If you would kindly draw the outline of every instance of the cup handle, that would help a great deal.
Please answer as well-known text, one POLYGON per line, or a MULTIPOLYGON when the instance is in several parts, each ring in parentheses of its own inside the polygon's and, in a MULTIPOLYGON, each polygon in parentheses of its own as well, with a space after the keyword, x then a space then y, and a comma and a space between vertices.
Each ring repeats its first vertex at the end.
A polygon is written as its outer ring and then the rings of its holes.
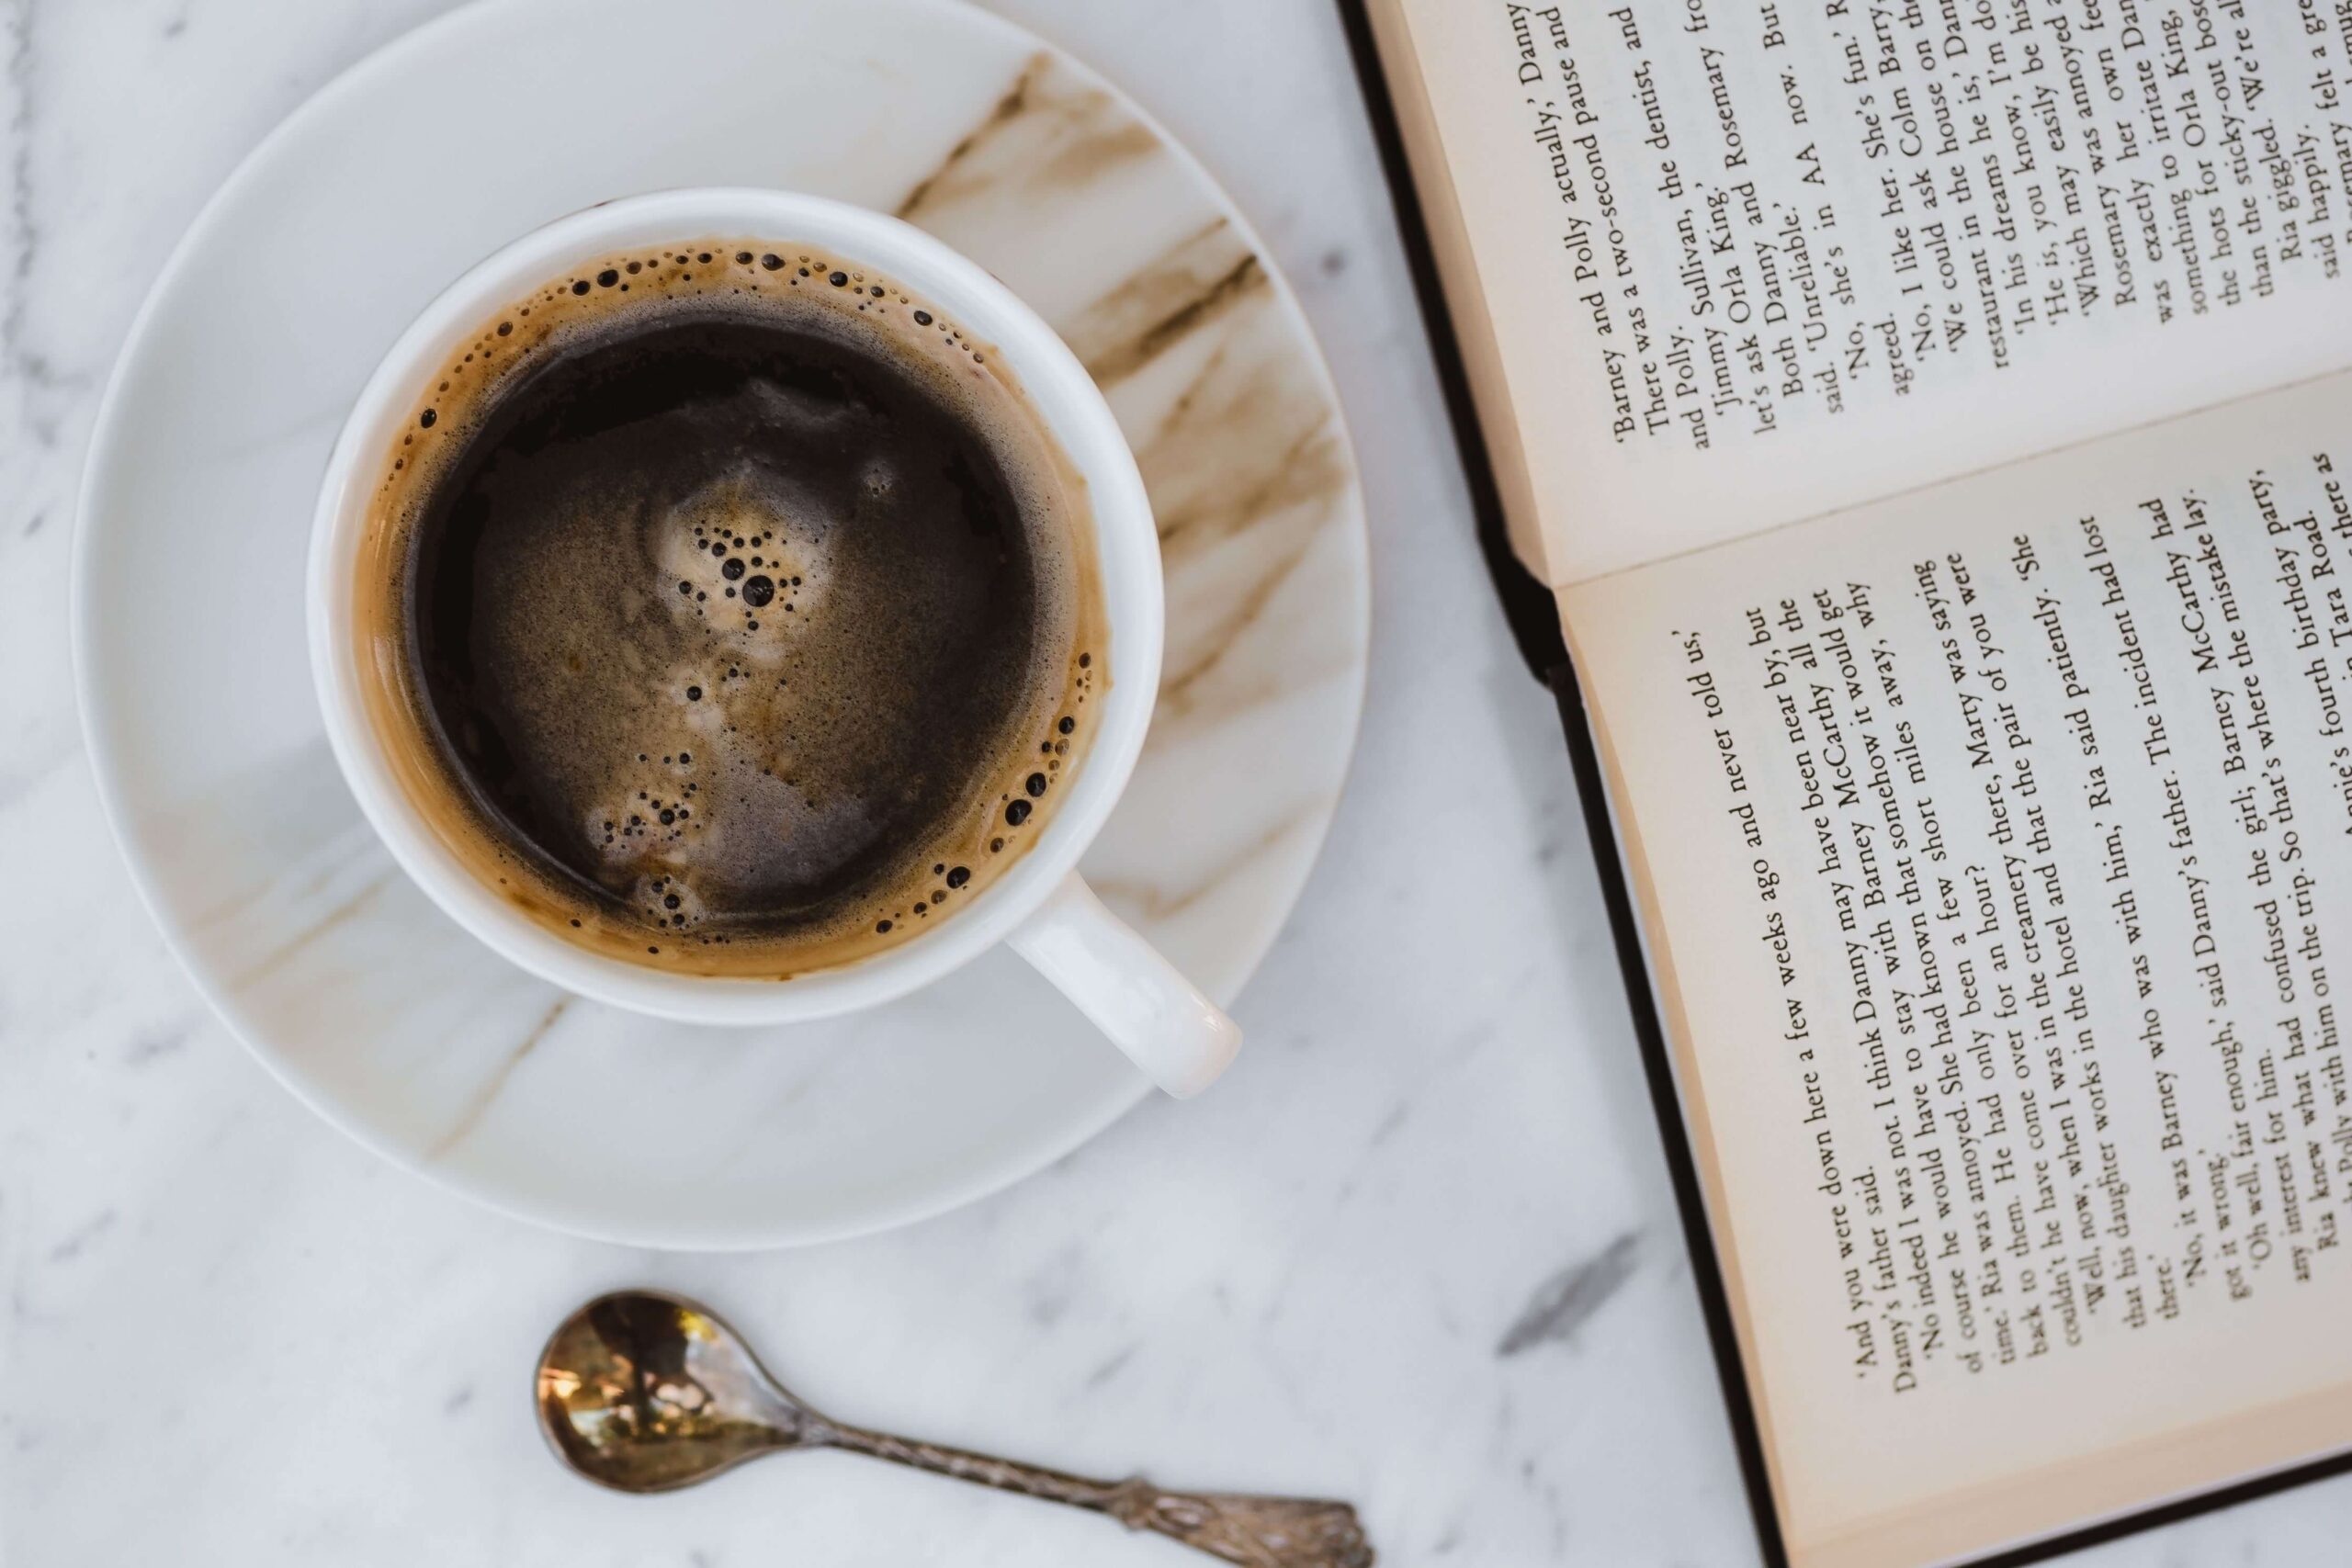
POLYGON ((1145 940, 1109 910, 1078 874, 1071 872, 1009 940, 1010 945, 1063 993, 1162 1090, 1178 1099, 1193 1095, 1212 1083, 1231 1062, 1240 1045, 1240 1029, 1145 940))

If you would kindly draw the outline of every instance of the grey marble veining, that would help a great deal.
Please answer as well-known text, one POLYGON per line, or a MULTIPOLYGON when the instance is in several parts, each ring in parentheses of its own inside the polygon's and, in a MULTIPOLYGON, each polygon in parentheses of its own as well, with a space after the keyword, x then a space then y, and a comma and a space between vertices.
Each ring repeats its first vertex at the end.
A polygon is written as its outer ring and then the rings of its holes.
MULTIPOLYGON (((63 668, 70 521, 96 399, 140 298, 197 206, 260 135, 331 74, 441 7, 411 0, 17 0, 2 9, 0 475, 0 1545, 23 1562, 1104 1564, 1179 1562, 1172 1549, 1040 1509, 823 1456, 776 1461, 673 1499, 606 1497, 557 1472, 529 1426, 525 1373, 545 1329, 579 1296, 618 1282, 657 1282, 719 1303, 812 1399, 892 1427, 1102 1470, 1145 1465, 1169 1482, 1340 1493, 1358 1499, 1389 1563, 1747 1564, 1754 1551, 1548 700, 1518 670, 1468 541, 1466 510, 1336 23, 1323 0, 1212 0, 1188 6, 1020 0, 1006 10, 1105 70, 1194 147, 1261 228, 1322 335, 1355 431, 1373 524, 1376 641, 1357 770, 1305 901, 1250 989, 1252 1051, 1232 1080, 1193 1105, 1151 1104, 1043 1175, 990 1201, 906 1231, 797 1254, 675 1258, 566 1239, 486 1213, 372 1158, 295 1104, 213 1021, 161 946, 103 832, 63 668)), ((2340 1561, 2352 1485, 2339 1481, 2108 1548, 2083 1559, 2102 1568, 2340 1561)), ((285 804, 261 778, 255 810, 285 804)))

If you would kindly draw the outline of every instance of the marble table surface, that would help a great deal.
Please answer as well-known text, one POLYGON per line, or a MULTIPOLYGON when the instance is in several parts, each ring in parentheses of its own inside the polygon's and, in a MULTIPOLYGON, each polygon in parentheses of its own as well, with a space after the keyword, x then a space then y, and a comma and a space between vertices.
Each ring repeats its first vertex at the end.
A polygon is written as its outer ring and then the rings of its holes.
MULTIPOLYGON (((1296 919, 1238 1006, 1252 1045, 1230 1079, 1196 1103, 1153 1102, 1041 1176, 971 1208, 893 1234, 810 1250, 718 1258, 643 1253, 557 1236, 478 1209, 378 1161, 300 1108, 205 1010, 151 930, 101 825, 65 671, 67 559, 80 462, 107 370, 164 254, 209 191, 275 122, 334 73, 440 8, 444 0, 4 0, 0 32, 0 1557, 25 1563, 667 1564, 1166 1564, 1185 1554, 1091 1520, 828 1454, 775 1461, 656 1501, 601 1495, 558 1471, 532 1427, 526 1369, 548 1325, 582 1294, 632 1281, 699 1294, 733 1317, 813 1401, 857 1420, 1108 1473, 1145 1467, 1170 1483, 1325 1493, 1359 1499, 1386 1563, 1749 1564, 1756 1555, 1574 798, 1546 698, 1519 667, 1487 592, 1368 133, 1329 0, 1002 0, 1004 11, 1093 62, 1187 140, 1261 227, 1326 343, 1362 455, 1375 575, 1374 662, 1357 772, 1296 919)), ((2098 1566, 2337 1561, 2352 1514, 2346 1478, 2086 1553, 2098 1566)))

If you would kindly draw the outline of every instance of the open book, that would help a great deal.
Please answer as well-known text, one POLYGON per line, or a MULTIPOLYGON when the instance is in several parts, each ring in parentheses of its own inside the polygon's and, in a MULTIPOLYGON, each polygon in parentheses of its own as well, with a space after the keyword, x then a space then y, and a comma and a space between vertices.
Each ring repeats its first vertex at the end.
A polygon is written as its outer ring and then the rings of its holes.
POLYGON ((1767 1550, 1801 1568, 1891 1568, 1987 1559, 2352 1452, 2352 17, 2308 0, 1673 0, 1533 6, 1489 0, 1366 0, 1374 37, 1516 554, 1554 595, 1607 781, 1770 1502, 1767 1550))

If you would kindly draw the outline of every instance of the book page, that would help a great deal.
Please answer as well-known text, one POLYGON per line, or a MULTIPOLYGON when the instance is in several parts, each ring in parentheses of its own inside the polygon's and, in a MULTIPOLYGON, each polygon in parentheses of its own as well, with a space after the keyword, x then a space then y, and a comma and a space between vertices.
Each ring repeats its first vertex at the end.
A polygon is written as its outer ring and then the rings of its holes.
POLYGON ((1944 1561, 2352 1446, 2352 377, 2336 376, 1564 592, 1564 615, 1611 772, 1791 1546, 1802 1566, 1944 1561))
POLYGON ((1497 0, 1371 0, 1453 313, 1522 557, 1548 583, 1565 584, 2352 365, 2352 309, 2342 265, 2352 239, 2352 15, 2317 0, 1808 0, 1533 5, 1497 0))

